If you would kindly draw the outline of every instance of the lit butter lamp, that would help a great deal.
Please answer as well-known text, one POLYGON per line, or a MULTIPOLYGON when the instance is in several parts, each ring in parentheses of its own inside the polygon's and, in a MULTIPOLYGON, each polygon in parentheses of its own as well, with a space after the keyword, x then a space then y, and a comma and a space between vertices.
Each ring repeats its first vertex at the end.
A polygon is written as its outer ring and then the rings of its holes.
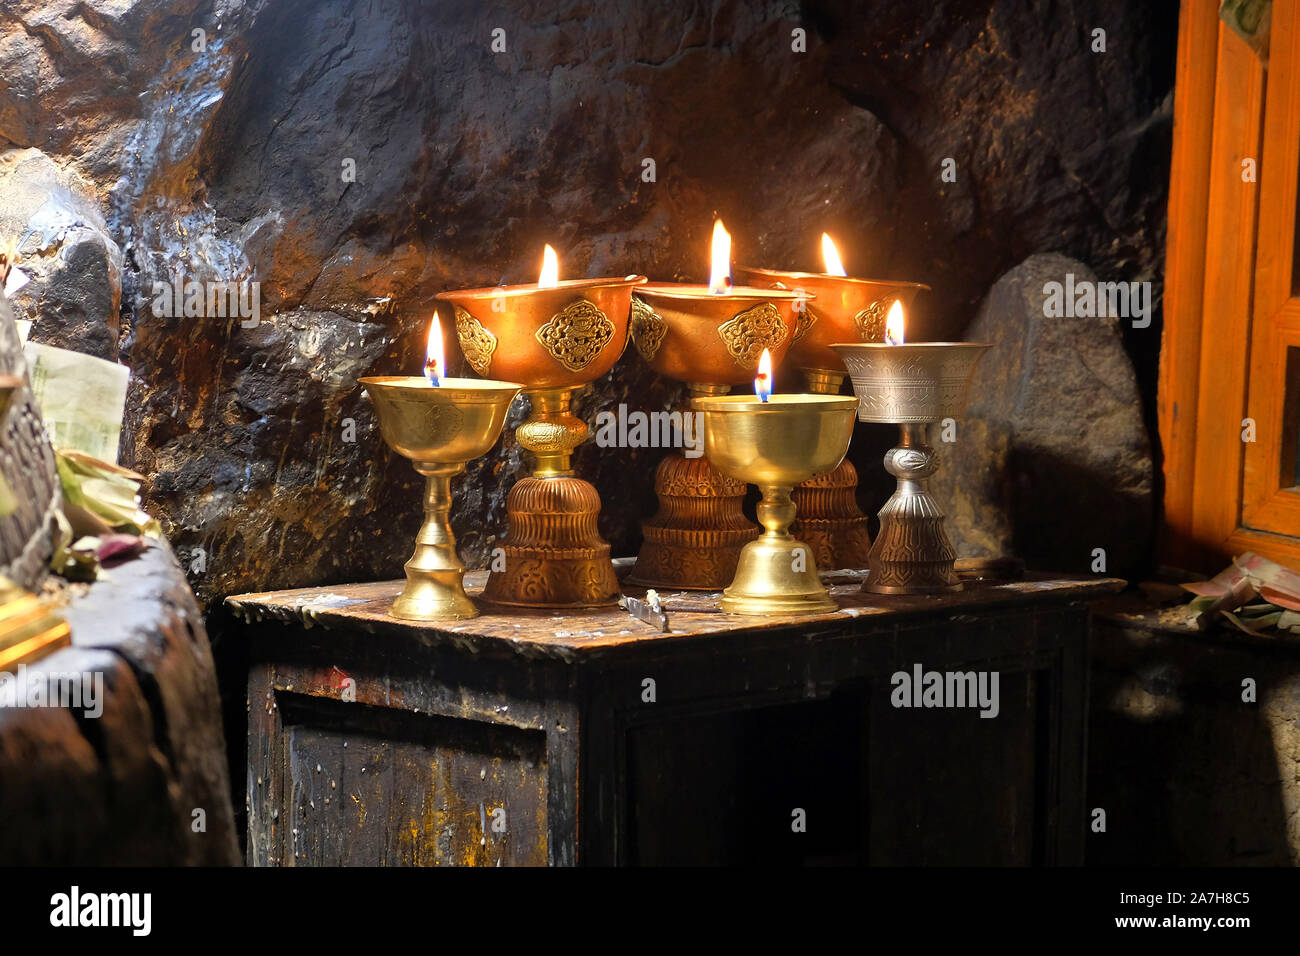
POLYGON ((482 599, 501 605, 549 608, 598 606, 615 602, 620 591, 607 544, 596 530, 601 504, 595 487, 572 473, 571 454, 587 438, 589 427, 569 410, 573 391, 609 372, 626 348, 632 288, 646 281, 644 276, 560 281, 557 256, 548 244, 538 284, 444 292, 438 296, 452 311, 459 342, 470 366, 480 375, 496 374, 521 382, 532 406, 530 418, 516 428, 515 437, 536 459, 532 474, 516 482, 507 498, 508 531, 502 542, 504 568, 490 570, 482 599))
POLYGON ((859 401, 858 417, 861 421, 899 424, 902 440, 884 455, 885 469, 897 479, 897 489, 879 512, 880 528, 867 560, 868 574, 862 589, 875 593, 925 594, 959 590, 961 585, 954 571, 956 553, 944 529, 944 513, 928 490, 928 479, 939 469, 938 457, 928 441, 928 423, 963 417, 973 369, 990 344, 934 342, 904 344, 904 310, 897 302, 889 310, 885 343, 838 343, 831 347, 842 356, 859 401))
MULTIPOLYGON (((659 374, 688 384, 687 402, 696 397, 727 394, 732 386, 753 381, 763 354, 773 366, 780 363, 792 341, 800 296, 788 291, 733 286, 730 271, 731 239, 721 221, 716 221, 712 235, 710 284, 653 283, 639 288, 633 298, 630 337, 640 356, 659 374)), ((643 544, 627 581, 644 586, 717 591, 733 579, 742 548, 759 534, 759 528, 742 513, 745 483, 722 473, 704 457, 689 458, 676 450, 663 457, 655 473, 655 491, 660 505, 656 514, 642 524, 643 544)))
MULTIPOLYGON (((917 294, 930 288, 918 282, 848 277, 834 240, 823 232, 821 244, 824 273, 811 273, 737 266, 737 278, 751 285, 809 292, 812 300, 800 310, 787 360, 803 371, 810 393, 839 395, 845 376, 844 364, 831 345, 843 341, 884 342, 886 314, 895 301, 910 309, 917 294)), ((871 544, 867 517, 857 505, 858 474, 852 463, 845 459, 834 471, 798 486, 792 494, 800 514, 792 531, 811 546, 819 563, 828 568, 865 568, 871 544)))
POLYGON ((808 546, 794 537, 789 530, 797 512, 790 495, 793 486, 833 470, 845 456, 852 434, 856 398, 813 394, 770 394, 771 374, 755 379, 755 395, 696 397, 691 405, 702 413, 706 456, 720 471, 736 480, 757 485, 762 495, 756 514, 764 529, 762 535, 742 548, 733 581, 724 589, 720 608, 727 613, 762 615, 822 612, 837 608, 818 576, 816 561, 808 546))
POLYGON ((472 618, 480 613, 463 588, 464 565, 459 559, 448 516, 451 503, 450 479, 464 470, 467 463, 485 454, 499 439, 509 407, 523 386, 510 382, 446 377, 440 322, 436 315, 430 324, 424 376, 365 377, 358 380, 375 405, 383 438, 391 449, 411 461, 417 472, 425 477, 424 521, 416 537, 414 554, 405 564, 406 585, 390 609, 393 617, 407 620, 428 621, 472 618))

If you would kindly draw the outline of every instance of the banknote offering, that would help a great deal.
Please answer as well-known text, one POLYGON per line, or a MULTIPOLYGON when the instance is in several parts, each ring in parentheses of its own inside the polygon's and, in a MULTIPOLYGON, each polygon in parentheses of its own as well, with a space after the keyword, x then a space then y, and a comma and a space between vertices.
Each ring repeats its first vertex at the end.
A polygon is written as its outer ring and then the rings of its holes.
POLYGON ((124 366, 88 355, 28 341, 24 348, 31 387, 55 448, 74 450, 116 464, 129 376, 128 369, 124 366))
POLYGON ((1263 636, 1280 631, 1300 634, 1300 573, 1248 551, 1234 559, 1233 564, 1208 581, 1184 583, 1181 588, 1195 595, 1188 606, 1198 614, 1197 627, 1206 628, 1220 617, 1246 633, 1263 636))

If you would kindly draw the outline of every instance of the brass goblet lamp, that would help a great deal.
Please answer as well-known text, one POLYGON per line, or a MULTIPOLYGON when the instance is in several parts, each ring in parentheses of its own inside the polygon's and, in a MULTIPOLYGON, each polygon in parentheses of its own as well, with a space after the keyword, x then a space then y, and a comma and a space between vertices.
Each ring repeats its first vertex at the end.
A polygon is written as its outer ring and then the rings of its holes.
MULTIPOLYGON (((730 236, 719 219, 712 233, 710 284, 656 283, 640 287, 633 296, 630 337, 640 356, 659 374, 688 384, 686 406, 672 413, 681 419, 683 428, 694 423, 691 398, 727 394, 731 386, 754 381, 764 351, 772 364, 778 366, 792 340, 799 296, 791 292, 732 286, 730 274, 730 236)), ((733 579, 741 549, 759 534, 759 528, 742 513, 745 483, 720 472, 696 448, 693 456, 676 450, 666 455, 655 470, 655 491, 660 505, 655 515, 642 523, 643 544, 627 581, 643 586, 717 591, 733 579)))
POLYGON ((828 611, 836 607, 819 578, 816 562, 808 546, 789 533, 797 511, 790 494, 793 486, 834 469, 844 457, 851 439, 856 398, 805 394, 779 394, 765 400, 759 395, 697 397, 691 406, 703 414, 706 455, 719 471, 737 480, 757 485, 763 495, 756 512, 764 532, 742 548, 733 581, 723 590, 722 611, 743 614, 777 614, 828 611))
MULTIPOLYGON (((918 282, 847 277, 833 240, 822 234, 823 274, 737 266, 737 279, 752 286, 795 290, 809 294, 810 301, 797 314, 797 322, 787 360, 803 372, 810 393, 839 395, 846 375, 843 361, 831 347, 834 342, 884 342, 886 312, 895 301, 910 309, 917 294, 930 288, 918 282)), ((792 493, 800 514, 792 531, 810 545, 823 568, 864 568, 871 545, 867 518, 857 504, 858 475, 855 466, 845 458, 835 470, 798 486, 792 493)))
POLYGON ((571 454, 587 437, 589 427, 569 410, 573 391, 608 372, 625 350, 632 288, 647 281, 641 276, 560 281, 554 253, 549 246, 539 284, 443 292, 436 297, 450 307, 462 350, 472 368, 480 375, 499 374, 520 382, 533 407, 530 417, 515 429, 516 439, 536 457, 532 474, 516 482, 507 497, 508 533, 502 541, 504 568, 490 571, 482 599, 497 604, 531 607, 583 607, 614 603, 620 593, 608 546, 596 530, 601 501, 595 487, 572 473, 571 454))
POLYGON ((465 567, 456 553, 455 539, 449 523, 450 479, 464 470, 466 463, 488 452, 500 435, 508 409, 522 386, 515 383, 456 378, 380 376, 358 379, 375 405, 384 441, 397 453, 410 460, 418 473, 425 477, 424 521, 416 537, 415 551, 405 565, 406 585, 392 607, 392 615, 401 619, 427 621, 476 617, 479 612, 462 587, 465 567))

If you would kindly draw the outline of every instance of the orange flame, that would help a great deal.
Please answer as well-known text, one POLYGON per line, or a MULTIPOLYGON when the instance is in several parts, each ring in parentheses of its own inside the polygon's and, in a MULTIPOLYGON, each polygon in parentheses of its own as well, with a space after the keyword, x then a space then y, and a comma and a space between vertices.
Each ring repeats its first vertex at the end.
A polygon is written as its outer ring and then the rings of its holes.
POLYGON ((825 274, 839 276, 848 276, 843 265, 834 242, 827 233, 823 233, 821 239, 822 251, 825 274))
POLYGON ((547 243, 544 248, 543 263, 538 282, 539 288, 552 288, 558 285, 559 275, 558 258, 554 249, 547 243))
POLYGON ((710 294, 729 294, 732 287, 732 280, 730 274, 730 260, 731 238, 720 219, 715 222, 711 247, 711 271, 709 289, 710 294))
POLYGON ((904 311, 900 300, 895 300, 887 314, 885 332, 885 343, 892 345, 904 345, 904 311))
POLYGON ((755 392, 762 402, 767 402, 769 397, 772 393, 772 363, 770 352, 765 347, 759 360, 757 373, 754 383, 755 392))
POLYGON ((445 358, 439 316, 435 313, 429 328, 426 350, 426 358, 424 366, 424 373, 431 386, 440 386, 440 381, 445 369, 445 358))

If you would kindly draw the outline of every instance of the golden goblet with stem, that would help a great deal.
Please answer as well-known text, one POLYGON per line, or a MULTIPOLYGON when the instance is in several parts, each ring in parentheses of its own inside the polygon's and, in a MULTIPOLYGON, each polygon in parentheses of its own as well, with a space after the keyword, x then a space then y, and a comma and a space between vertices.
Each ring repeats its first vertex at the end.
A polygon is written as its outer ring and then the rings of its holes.
POLYGON ((380 376, 358 379, 377 409, 382 436, 389 447, 411 461, 417 472, 425 477, 424 521, 416 537, 414 555, 405 563, 406 585, 390 611, 395 618, 422 621, 471 618, 480 613, 463 588, 464 564, 459 560, 449 520, 451 478, 463 471, 468 462, 485 454, 499 438, 509 407, 522 386, 516 383, 458 378, 443 379, 435 386, 423 377, 380 376))
POLYGON ((694 398, 691 406, 702 413, 706 456, 721 473, 758 486, 762 494, 756 514, 765 531, 742 549, 733 580, 724 590, 721 607, 724 612, 747 614, 778 614, 828 611, 837 608, 819 578, 815 559, 809 547, 789 533, 797 511, 790 492, 795 485, 831 471, 844 459, 852 434, 857 398, 808 394, 774 394, 765 402, 757 396, 722 396, 694 398))
MULTIPOLYGON (((713 294, 706 285, 655 283, 639 288, 633 298, 630 337, 639 354, 658 374, 687 383, 689 398, 727 394, 732 385, 753 384, 764 349, 775 366, 780 364, 791 341, 799 297, 791 292, 731 287, 726 294, 713 294)), ((721 473, 705 459, 673 450, 662 459, 654 474, 659 511, 642 524, 644 541, 627 582, 649 587, 718 590, 733 578, 741 549, 758 535, 759 529, 743 514, 744 483, 721 473)))
MULTIPOLYGON (((738 280, 754 286, 796 290, 810 294, 810 300, 800 311, 786 362, 802 370, 810 393, 839 395, 846 375, 844 364, 830 345, 841 342, 884 342, 886 313, 895 301, 910 309, 917 294, 930 288, 918 282, 850 277, 841 274, 801 272, 737 266, 738 280)), ((811 546, 819 562, 830 568, 865 568, 871 545, 867 518, 857 504, 858 473, 847 458, 834 471, 797 487, 793 493, 800 514, 793 531, 811 546)), ((826 268, 842 268, 833 247, 826 268)))

